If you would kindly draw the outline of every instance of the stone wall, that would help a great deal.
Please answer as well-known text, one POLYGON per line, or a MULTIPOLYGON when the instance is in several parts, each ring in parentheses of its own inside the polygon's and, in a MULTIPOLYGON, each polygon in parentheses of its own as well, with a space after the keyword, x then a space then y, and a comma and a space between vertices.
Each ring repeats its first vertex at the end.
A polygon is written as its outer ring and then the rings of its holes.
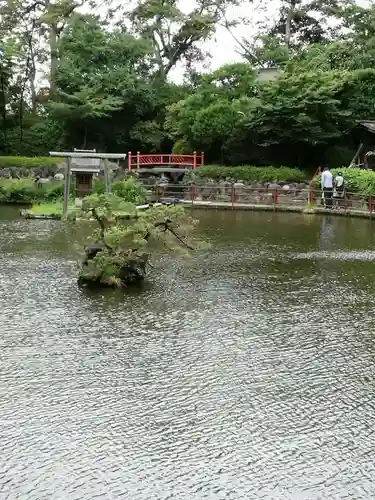
MULTIPOLYGON (((304 183, 289 183, 285 182, 273 183, 247 183, 237 182, 233 184, 225 181, 217 183, 213 181, 209 181, 203 184, 195 184, 195 199, 198 201, 231 201, 233 192, 235 195, 235 201, 239 203, 263 203, 268 204, 273 202, 274 193, 277 192, 279 197, 280 203, 285 202, 306 202, 308 198, 309 186, 304 183)), ((192 188, 191 187, 185 191, 185 199, 191 199, 192 188)))

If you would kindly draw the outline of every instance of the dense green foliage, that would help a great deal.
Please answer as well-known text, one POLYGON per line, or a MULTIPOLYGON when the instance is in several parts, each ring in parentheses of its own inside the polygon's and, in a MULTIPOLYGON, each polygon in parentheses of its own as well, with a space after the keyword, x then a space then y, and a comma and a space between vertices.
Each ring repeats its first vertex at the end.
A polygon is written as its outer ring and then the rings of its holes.
MULTIPOLYGON (((0 179, 0 202, 4 203, 25 204, 35 203, 33 204, 48 203, 58 201, 62 204, 64 189, 64 183, 60 181, 51 181, 53 182, 38 185, 32 178, 28 179, 0 179)), ((123 180, 114 182, 111 187, 113 193, 123 200, 127 200, 132 203, 137 204, 144 203, 147 199, 147 191, 141 184, 131 177, 123 180)), ((94 194, 102 194, 105 192, 105 183, 102 179, 94 180, 93 187, 94 194)), ((72 181, 70 195, 73 200, 75 191, 75 186, 72 181)))
MULTIPOLYGON (((130 177, 125 179, 113 182, 111 186, 111 192, 115 195, 122 199, 134 204, 141 204, 147 201, 147 191, 144 186, 133 177, 130 177)), ((105 184, 104 180, 95 180, 93 187, 94 194, 105 194, 105 184)))
POLYGON ((203 167, 198 168, 195 172, 198 178, 205 179, 212 179, 216 181, 219 181, 228 179, 236 181, 251 182, 261 182, 261 183, 278 181, 297 182, 306 182, 306 174, 300 170, 286 167, 264 167, 246 166, 228 167, 209 165, 203 167))
MULTIPOLYGON (((236 23, 227 20, 228 7, 241 3, 236 0, 198 0, 192 12, 181 11, 175 0, 141 0, 130 10, 126 10, 125 1, 119 16, 118 5, 109 1, 104 8, 104 18, 83 15, 72 0, 4 0, 0 5, 0 26, 4 39, 0 64, 0 155, 46 156, 50 150, 94 147, 102 151, 125 152, 129 151, 190 153, 204 149, 208 163, 268 165, 311 168, 328 163, 332 166, 348 165, 359 143, 352 133, 358 121, 375 119, 375 10, 371 7, 360 7, 352 0, 283 1, 275 24, 259 29, 253 40, 238 40, 244 57, 243 62, 226 65, 208 74, 199 74, 196 64, 206 59, 201 44, 214 34, 219 23, 231 31, 236 23), (280 73, 275 80, 264 82, 256 77, 259 68, 274 66, 280 73), (171 82, 170 74, 179 64, 186 70, 184 82, 178 85, 171 82), (44 70, 49 69, 48 86, 38 87, 37 73, 44 70)), ((83 4, 95 9, 96 0, 83 0, 83 4)))
POLYGON ((47 168, 54 167, 65 160, 61 158, 51 157, 35 157, 13 156, 0 156, 0 168, 19 168, 26 169, 47 168))
POLYGON ((39 186, 31 179, 4 179, 0 181, 0 202, 4 203, 25 204, 47 202, 51 202, 63 198, 64 187, 62 182, 52 182, 47 184, 43 184, 39 186))
POLYGON ((92 235, 92 248, 96 249, 95 253, 86 250, 86 256, 79 275, 80 281, 120 287, 125 286, 144 279, 146 274, 146 267, 149 261, 151 251, 157 249, 158 242, 162 243, 164 249, 172 251, 183 250, 184 252, 194 248, 187 242, 197 222, 187 215, 182 207, 170 206, 153 207, 142 211, 136 209, 135 205, 113 194, 94 194, 84 199, 81 210, 68 213, 67 220, 75 220, 85 218, 93 218, 97 221, 99 228, 92 235))

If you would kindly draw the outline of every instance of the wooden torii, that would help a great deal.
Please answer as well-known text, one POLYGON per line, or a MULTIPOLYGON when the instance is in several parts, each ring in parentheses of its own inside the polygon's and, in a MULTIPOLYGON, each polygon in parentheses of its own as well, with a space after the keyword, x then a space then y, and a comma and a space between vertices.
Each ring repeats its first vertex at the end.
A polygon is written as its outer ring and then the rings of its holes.
POLYGON ((106 188, 106 192, 110 192, 111 188, 110 181, 110 168, 108 164, 109 160, 122 160, 126 159, 127 154, 103 153, 99 153, 94 150, 74 150, 74 152, 49 152, 50 156, 57 157, 61 157, 66 159, 64 192, 63 215, 67 214, 70 191, 71 174, 76 173, 78 184, 78 194, 89 194, 92 188, 92 179, 94 174, 100 172, 102 165, 104 171, 106 188))

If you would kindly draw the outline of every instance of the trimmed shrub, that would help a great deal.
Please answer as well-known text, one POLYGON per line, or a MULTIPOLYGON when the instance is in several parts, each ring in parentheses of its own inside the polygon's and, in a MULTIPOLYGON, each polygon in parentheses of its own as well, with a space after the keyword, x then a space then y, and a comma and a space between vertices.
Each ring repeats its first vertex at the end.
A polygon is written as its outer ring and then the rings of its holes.
MULTIPOLYGON (((34 180, 30 178, 24 179, 0 179, 0 203, 26 204, 35 203, 52 203, 58 200, 62 201, 64 192, 64 182, 56 181, 38 185, 34 180)), ((136 204, 141 204, 147 200, 147 190, 133 177, 120 181, 114 182, 111 189, 113 193, 127 201, 136 204)), ((94 193, 101 194, 105 192, 105 184, 103 180, 99 179, 94 179, 93 188, 94 193)), ((75 183, 71 182, 70 197, 74 199, 75 191, 75 183)))
POLYGON ((204 179, 211 179, 218 181, 229 179, 236 181, 253 182, 259 182, 263 183, 268 182, 276 182, 280 181, 291 182, 306 182, 306 176, 301 170, 287 167, 275 167, 269 166, 265 167, 247 166, 241 166, 231 167, 211 165, 206 165, 196 169, 195 172, 198 177, 204 179))
POLYGON ((111 189, 112 193, 123 199, 128 202, 136 204, 144 203, 147 199, 147 190, 137 179, 133 177, 128 178, 120 181, 113 182, 111 189))
MULTIPOLYGON (((348 193, 359 194, 366 196, 375 196, 375 172, 371 170, 367 170, 354 168, 341 168, 337 169, 332 169, 331 172, 335 176, 339 171, 343 174, 345 182, 346 189, 348 193)), ((317 191, 321 186, 321 177, 320 175, 314 178, 312 185, 317 191)))
MULTIPOLYGON (((116 181, 112 183, 111 188, 112 193, 127 201, 131 203, 138 204, 144 203, 147 199, 147 190, 135 177, 129 177, 122 180, 116 181)), ((105 181, 101 179, 95 179, 93 185, 93 192, 96 194, 105 194, 105 181)))
POLYGON ((54 182, 43 184, 39 186, 31 179, 0 179, 0 202, 6 203, 25 204, 44 201, 49 202, 62 198, 64 189, 62 182, 54 182))
POLYGON ((54 167, 65 160, 63 158, 51 157, 33 157, 11 156, 0 156, 0 169, 5 168, 25 168, 29 169, 40 168, 47 168, 54 167))

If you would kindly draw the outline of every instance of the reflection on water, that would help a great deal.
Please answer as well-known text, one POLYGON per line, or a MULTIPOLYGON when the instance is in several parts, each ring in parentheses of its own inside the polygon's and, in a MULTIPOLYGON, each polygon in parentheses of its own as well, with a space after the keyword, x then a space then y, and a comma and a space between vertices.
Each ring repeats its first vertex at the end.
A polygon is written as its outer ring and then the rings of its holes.
POLYGON ((212 250, 182 262, 160 255, 145 287, 124 293, 107 290, 95 292, 77 288, 75 263, 86 237, 84 228, 73 234, 53 221, 23 221, 9 213, 0 221, 1 319, 0 380, 0 498, 55 499, 132 499, 136 500, 255 499, 370 499, 375 495, 374 436, 374 262, 374 234, 372 221, 310 217, 290 214, 210 212, 199 213, 202 233, 213 242, 212 250))

